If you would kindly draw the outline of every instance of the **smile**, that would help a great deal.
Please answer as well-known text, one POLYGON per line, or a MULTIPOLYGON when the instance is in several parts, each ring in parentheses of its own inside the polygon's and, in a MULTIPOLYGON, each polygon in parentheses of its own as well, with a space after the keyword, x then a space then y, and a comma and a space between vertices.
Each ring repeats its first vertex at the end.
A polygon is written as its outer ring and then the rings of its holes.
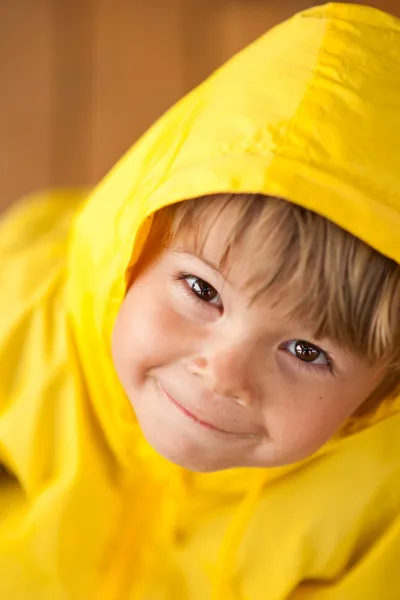
POLYGON ((236 435, 236 434, 217 427, 211 424, 200 419, 195 415, 189 411, 167 392, 159 382, 157 382, 158 386, 162 392, 165 397, 183 414, 198 425, 209 430, 215 431, 227 435, 236 435))

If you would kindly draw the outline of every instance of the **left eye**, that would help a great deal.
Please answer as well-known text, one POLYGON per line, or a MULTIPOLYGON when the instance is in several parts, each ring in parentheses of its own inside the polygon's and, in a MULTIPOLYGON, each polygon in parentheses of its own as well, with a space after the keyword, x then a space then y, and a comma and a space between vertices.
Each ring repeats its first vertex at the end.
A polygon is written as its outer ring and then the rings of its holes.
POLYGON ((303 340, 295 340, 284 344, 286 350, 287 350, 297 358, 302 361, 308 363, 319 365, 329 365, 329 361, 325 352, 321 349, 315 345, 303 340))
POLYGON ((195 276, 189 275, 185 275, 183 278, 186 283, 195 296, 201 300, 206 303, 215 304, 219 305, 221 302, 220 296, 216 289, 204 280, 195 276))

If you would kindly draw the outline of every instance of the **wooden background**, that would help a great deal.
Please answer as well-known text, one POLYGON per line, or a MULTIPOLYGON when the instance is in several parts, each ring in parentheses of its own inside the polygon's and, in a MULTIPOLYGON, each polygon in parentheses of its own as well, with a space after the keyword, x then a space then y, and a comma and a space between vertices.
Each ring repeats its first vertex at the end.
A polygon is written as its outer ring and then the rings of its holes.
MULTIPOLYGON (((173 103, 236 52, 278 22, 300 10, 320 2, 313 0, 12 0, 0 0, 0 209, 25 194, 50 187, 91 185, 98 181, 140 134, 173 103)), ((370 3, 399 12, 400 0, 377 0, 370 3)))

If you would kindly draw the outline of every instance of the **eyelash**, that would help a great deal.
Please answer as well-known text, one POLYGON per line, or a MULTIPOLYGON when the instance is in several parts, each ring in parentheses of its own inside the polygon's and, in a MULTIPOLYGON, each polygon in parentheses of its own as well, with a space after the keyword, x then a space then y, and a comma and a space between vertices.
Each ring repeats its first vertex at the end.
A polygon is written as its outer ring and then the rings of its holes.
POLYGON ((178 274, 174 279, 179 282, 183 289, 183 290, 188 297, 196 302, 203 308, 210 306, 218 309, 222 314, 223 310, 223 306, 219 307, 218 305, 207 302, 199 297, 192 289, 186 280, 190 278, 197 279, 206 283, 209 287, 213 289, 219 294, 215 288, 205 280, 190 273, 185 273, 183 272, 178 274))
MULTIPOLYGON (((321 373, 335 375, 335 363, 330 354, 314 344, 309 343, 316 348, 323 355, 327 362, 324 364, 309 363, 300 359, 287 349, 292 342, 296 340, 289 340, 280 345, 280 349, 284 350, 296 363, 297 368, 306 370, 308 372, 315 372, 317 371, 321 373)), ((186 281, 189 278, 197 279, 204 282, 218 293, 214 287, 205 280, 190 273, 180 272, 174 279, 179 282, 185 294, 203 308, 205 308, 210 305, 223 312, 223 307, 220 308, 216 305, 201 299, 192 289, 186 281)))
POLYGON ((323 355, 326 360, 326 364, 321 364, 304 361, 297 357, 291 352, 288 349, 289 345, 293 343, 293 341, 301 341, 299 340, 290 340, 280 345, 280 349, 284 350, 289 355, 291 359, 294 359, 299 369, 303 369, 309 372, 313 372, 317 371, 323 374, 328 374, 335 375, 335 363, 331 355, 318 346, 314 344, 309 343, 314 347, 323 355))

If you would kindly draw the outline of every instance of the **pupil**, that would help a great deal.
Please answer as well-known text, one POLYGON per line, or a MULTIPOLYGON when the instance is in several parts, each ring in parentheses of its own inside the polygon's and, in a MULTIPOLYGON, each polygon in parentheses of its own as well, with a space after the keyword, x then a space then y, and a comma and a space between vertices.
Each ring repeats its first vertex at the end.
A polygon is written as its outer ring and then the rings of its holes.
POLYGON ((320 351, 314 346, 308 343, 303 341, 298 341, 295 348, 296 355, 302 360, 308 362, 312 362, 316 360, 320 355, 320 351))
POLYGON ((197 279, 192 286, 193 291, 203 300, 210 301, 214 299, 216 295, 216 293, 214 289, 201 279, 197 279))

